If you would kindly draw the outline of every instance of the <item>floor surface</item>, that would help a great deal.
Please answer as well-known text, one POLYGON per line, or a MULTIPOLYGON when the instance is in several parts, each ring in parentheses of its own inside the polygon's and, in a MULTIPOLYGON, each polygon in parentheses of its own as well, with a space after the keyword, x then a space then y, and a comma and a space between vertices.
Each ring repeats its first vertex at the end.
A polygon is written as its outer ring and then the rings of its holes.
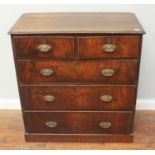
POLYGON ((134 125, 134 134, 135 134, 133 143, 51 143, 29 143, 25 142, 24 137, 24 131, 23 122, 21 114, 22 113, 18 110, 1 110, 0 113, 0 149, 7 149, 5 150, 12 149, 31 149, 29 150, 39 149, 64 150, 75 150, 73 149, 80 150, 107 150, 105 149, 112 150, 124 150, 129 149, 129 150, 133 149, 134 150, 139 149, 137 150, 150 149, 155 149, 155 111, 137 111, 136 113, 134 125))

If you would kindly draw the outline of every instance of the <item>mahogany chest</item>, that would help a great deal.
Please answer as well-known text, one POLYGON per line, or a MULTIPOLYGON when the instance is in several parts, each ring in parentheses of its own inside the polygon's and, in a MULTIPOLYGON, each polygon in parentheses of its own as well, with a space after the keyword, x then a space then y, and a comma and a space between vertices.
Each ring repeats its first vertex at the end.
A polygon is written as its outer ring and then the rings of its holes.
POLYGON ((21 17, 10 31, 12 42, 19 91, 25 128, 25 135, 26 141, 32 141, 75 142, 131 142, 133 138, 133 123, 135 111, 138 77, 140 62, 142 40, 142 36, 145 32, 141 26, 133 13, 27 13, 21 17))

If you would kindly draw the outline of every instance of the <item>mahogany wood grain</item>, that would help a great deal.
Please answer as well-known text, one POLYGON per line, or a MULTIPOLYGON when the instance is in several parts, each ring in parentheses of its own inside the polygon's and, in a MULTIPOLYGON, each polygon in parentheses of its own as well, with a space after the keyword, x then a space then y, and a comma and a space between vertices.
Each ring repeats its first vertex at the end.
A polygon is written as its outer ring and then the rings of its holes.
POLYGON ((105 33, 114 34, 118 33, 133 34, 140 34, 145 33, 145 32, 142 27, 139 23, 136 17, 133 13, 122 12, 122 13, 115 12, 103 13, 73 13, 66 13, 62 12, 64 13, 29 13, 23 14, 11 30, 10 33, 11 34, 56 34, 65 33, 69 34, 74 33, 74 34, 81 33, 79 34, 86 33, 105 33))
POLYGON ((118 134, 127 134, 132 133, 132 125, 133 113, 131 112, 25 112, 24 115, 26 130, 27 133, 47 133, 68 134, 111 134, 109 133, 118 134), (44 124, 48 121, 52 121, 57 122, 57 126, 54 128, 49 128, 44 124), (112 124, 110 128, 100 128, 99 124, 104 121, 109 122, 112 124))
POLYGON ((81 84, 86 82, 89 83, 93 83, 112 84, 136 84, 137 80, 137 65, 138 65, 136 60, 112 60, 114 61, 109 60, 105 60, 79 61, 49 61, 23 60, 18 60, 17 65, 18 75, 21 83, 26 84, 39 84, 59 82, 59 83, 70 82, 81 82, 81 84), (51 76, 47 77, 45 77, 39 73, 43 68, 48 68, 53 70, 54 72, 51 76), (102 75, 101 72, 104 69, 110 69, 114 70, 114 74, 112 76, 108 77, 102 75))
POLYGON ((89 36, 79 37, 79 54, 81 58, 138 58, 139 54, 140 42, 140 36, 124 36, 118 35, 120 36, 89 36), (115 48, 114 52, 108 53, 104 51, 103 46, 106 44, 111 44, 115 45, 116 49, 115 48))
POLYGON ((67 36, 65 37, 61 36, 57 37, 51 36, 29 36, 20 36, 16 37, 13 37, 14 47, 15 45, 16 51, 16 57, 21 58, 59 58, 71 58, 75 57, 75 41, 74 37, 67 36), (42 44, 47 44, 51 46, 52 48, 49 52, 43 53, 39 51, 38 46, 42 44))
POLYGON ((25 110, 76 110, 74 111, 81 110, 96 110, 100 111, 107 110, 133 110, 135 106, 135 86, 103 86, 99 85, 101 86, 21 86, 21 101, 23 105, 25 110), (108 102, 101 101, 100 97, 103 95, 110 95, 113 97, 112 101, 108 102), (56 98, 55 99, 54 101, 44 101, 43 97, 46 95, 52 95, 56 98))

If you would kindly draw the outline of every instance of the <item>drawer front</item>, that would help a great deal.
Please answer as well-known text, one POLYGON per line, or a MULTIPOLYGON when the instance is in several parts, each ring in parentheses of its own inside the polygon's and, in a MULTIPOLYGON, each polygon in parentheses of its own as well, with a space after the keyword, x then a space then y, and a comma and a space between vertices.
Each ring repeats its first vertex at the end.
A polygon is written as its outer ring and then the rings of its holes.
POLYGON ((92 83, 113 84, 135 84, 137 81, 137 66, 138 64, 136 60, 118 60, 108 61, 104 60, 96 61, 81 61, 77 62, 73 61, 47 61, 23 60, 19 60, 17 63, 18 72, 19 78, 21 83, 30 84, 52 83, 55 82, 71 82, 92 83))
POLYGON ((70 134, 109 134, 113 133, 117 134, 121 133, 122 134, 127 134, 132 132, 132 122, 133 116, 132 112, 25 112, 24 114, 24 118, 26 125, 26 132, 29 133, 55 133, 59 134, 63 133, 70 134))
POLYGON ((79 53, 81 58, 136 58, 138 57, 140 53, 140 48, 139 50, 140 44, 140 36, 105 36, 101 37, 80 37, 79 40, 79 53))
POLYGON ((15 48, 16 53, 16 57, 23 58, 70 58, 75 57, 75 39, 72 37, 57 37, 43 36, 36 37, 38 36, 33 36, 31 37, 14 37, 13 41, 15 48))
POLYGON ((22 103, 25 111, 26 110, 101 110, 99 111, 106 110, 131 110, 134 108, 135 104, 135 95, 136 90, 135 86, 37 86, 22 86, 21 89, 21 93, 22 103))

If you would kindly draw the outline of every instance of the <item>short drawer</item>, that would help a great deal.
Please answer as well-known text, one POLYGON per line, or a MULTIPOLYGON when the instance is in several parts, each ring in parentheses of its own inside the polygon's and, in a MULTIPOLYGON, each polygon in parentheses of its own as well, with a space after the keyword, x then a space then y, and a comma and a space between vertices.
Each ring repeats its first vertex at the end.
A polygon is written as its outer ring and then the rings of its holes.
POLYGON ((75 57, 76 53, 75 52, 75 41, 74 37, 65 37, 43 36, 31 36, 27 37, 21 36, 22 37, 18 36, 19 37, 14 37, 13 40, 15 52, 17 58, 71 58, 75 57))
POLYGON ((79 54, 81 58, 136 58, 139 56, 140 52, 140 36, 97 36, 91 37, 79 37, 79 54))
POLYGON ((131 112, 25 112, 24 114, 24 118, 26 126, 26 132, 29 133, 45 133, 68 134, 112 134, 110 133, 117 134, 127 134, 132 132, 132 125, 133 113, 131 112))
POLYGON ((79 110, 96 110, 100 111, 107 110, 133 110, 135 106, 135 102, 136 90, 135 86, 21 86, 21 101, 25 110, 79 110))
POLYGON ((45 83, 70 82, 91 83, 113 84, 135 84, 137 81, 137 73, 138 66, 137 68, 138 62, 135 60, 117 60, 109 61, 111 60, 89 61, 78 61, 80 62, 72 61, 47 61, 25 60, 19 60, 17 63, 17 68, 20 82, 26 84, 38 84, 45 83))

